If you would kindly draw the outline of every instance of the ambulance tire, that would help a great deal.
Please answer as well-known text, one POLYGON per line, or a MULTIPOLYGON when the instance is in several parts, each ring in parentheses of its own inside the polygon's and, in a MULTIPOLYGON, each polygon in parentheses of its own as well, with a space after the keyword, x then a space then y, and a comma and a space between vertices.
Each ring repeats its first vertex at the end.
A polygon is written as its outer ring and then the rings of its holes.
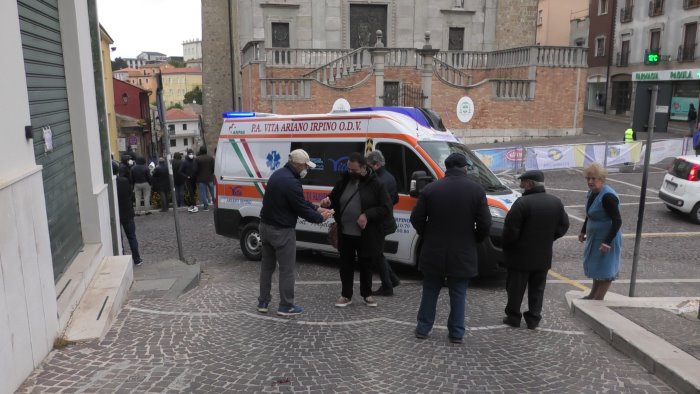
POLYGON ((260 261, 262 257, 262 246, 259 229, 259 223, 255 222, 252 222, 245 225, 241 231, 240 242, 241 251, 248 260, 253 261, 260 261))

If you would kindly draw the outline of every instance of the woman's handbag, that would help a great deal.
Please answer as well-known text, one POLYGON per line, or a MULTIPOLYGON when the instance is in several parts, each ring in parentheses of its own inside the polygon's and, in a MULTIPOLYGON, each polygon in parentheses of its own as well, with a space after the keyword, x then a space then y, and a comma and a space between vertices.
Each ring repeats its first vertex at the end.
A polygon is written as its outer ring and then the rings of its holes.
MULTIPOLYGON (((329 226, 327 237, 328 242, 332 246, 338 251, 338 241, 339 237, 338 230, 338 225, 336 221, 329 226)), ((342 218, 342 214, 349 203, 359 191, 359 185, 358 187, 345 204, 342 208, 338 216, 340 218, 342 218)))
POLYGON ((327 238, 328 241, 331 246, 337 250, 338 248, 338 226, 336 222, 333 222, 329 227, 327 238))

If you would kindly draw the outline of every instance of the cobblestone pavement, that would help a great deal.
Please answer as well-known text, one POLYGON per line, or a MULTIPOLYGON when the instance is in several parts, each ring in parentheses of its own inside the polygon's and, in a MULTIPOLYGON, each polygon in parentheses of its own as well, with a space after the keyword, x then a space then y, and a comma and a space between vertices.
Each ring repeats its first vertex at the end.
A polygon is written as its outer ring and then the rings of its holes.
MULTIPOLYGON (((146 298, 130 299, 104 340, 71 346, 52 352, 23 385, 19 392, 392 392, 524 392, 579 393, 618 392, 651 393, 673 391, 633 361, 614 350, 569 314, 562 294, 572 287, 555 283, 548 286, 541 330, 513 329, 500 324, 506 296, 501 284, 479 283, 469 289, 468 326, 464 345, 450 345, 444 325, 448 314, 446 297, 441 297, 436 326, 428 340, 420 341, 412 336, 420 293, 419 276, 411 270, 399 269, 403 282, 393 297, 380 299, 378 308, 366 308, 360 301, 343 310, 332 306, 340 290, 335 257, 299 253, 296 300, 306 311, 294 319, 256 313, 258 263, 245 261, 234 241, 213 235, 211 212, 182 216, 182 224, 189 234, 184 243, 186 253, 196 252, 205 269, 199 287, 175 300, 146 298)), ((136 219, 145 262, 176 256, 171 215, 156 214, 136 219)), ((273 290, 273 304, 278 297, 273 290)))

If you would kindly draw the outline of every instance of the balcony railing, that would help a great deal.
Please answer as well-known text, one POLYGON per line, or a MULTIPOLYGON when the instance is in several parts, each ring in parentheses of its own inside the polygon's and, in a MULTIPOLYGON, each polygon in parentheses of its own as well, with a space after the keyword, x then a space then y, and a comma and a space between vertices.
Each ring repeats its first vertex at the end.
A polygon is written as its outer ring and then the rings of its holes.
POLYGON ((664 1, 662 0, 653 0, 649 2, 649 11, 648 13, 649 17, 654 17, 658 16, 663 15, 664 11, 664 1))
POLYGON ((683 4, 683 8, 686 10, 694 8, 700 7, 700 0, 684 0, 683 4))
POLYGON ((628 50, 624 52, 621 52, 623 51, 617 53, 616 58, 616 65, 619 67, 627 67, 629 64, 629 57, 630 51, 628 50))
POLYGON ((629 6, 621 9, 620 12, 620 22, 623 23, 627 23, 632 21, 633 19, 633 6, 631 5, 629 6))
POLYGON ((696 44, 692 45, 694 46, 679 46, 678 53, 677 61, 680 62, 687 62, 694 61, 695 59, 695 48, 696 44))

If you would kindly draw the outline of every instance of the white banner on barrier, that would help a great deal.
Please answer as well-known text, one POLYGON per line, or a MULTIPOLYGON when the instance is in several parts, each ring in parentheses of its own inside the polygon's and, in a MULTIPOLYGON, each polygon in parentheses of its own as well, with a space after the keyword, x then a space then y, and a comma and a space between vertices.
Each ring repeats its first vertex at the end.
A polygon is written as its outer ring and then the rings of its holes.
MULTIPOLYGON (((661 140, 652 142, 652 148, 650 158, 650 164, 655 164, 660 162, 669 157, 675 157, 683 154, 683 139, 674 139, 670 140, 661 140)), ((646 145, 645 143, 640 156, 639 163, 644 163, 646 145)))
POLYGON ((541 147, 531 148, 536 157, 537 165, 538 169, 559 169, 576 167, 574 156, 574 147, 570 146, 562 145, 563 146, 541 147))
POLYGON ((633 162, 632 152, 638 143, 607 145, 607 158, 605 157, 606 153, 606 145, 598 145, 594 146, 594 151, 595 161, 602 163, 606 163, 607 166, 610 166, 633 162))

